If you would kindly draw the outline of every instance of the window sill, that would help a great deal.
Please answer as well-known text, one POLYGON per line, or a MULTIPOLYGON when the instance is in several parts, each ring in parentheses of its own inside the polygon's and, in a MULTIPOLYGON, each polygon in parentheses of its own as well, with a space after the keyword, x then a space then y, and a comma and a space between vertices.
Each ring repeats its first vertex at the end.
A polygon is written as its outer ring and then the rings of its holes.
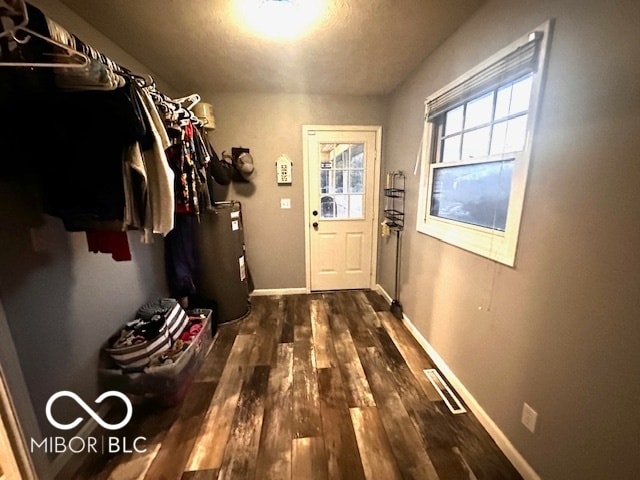
POLYGON ((475 226, 462 224, 458 222, 450 221, 429 216, 426 221, 418 224, 417 228, 419 232, 433 237, 452 245, 482 256, 511 267, 515 265, 515 241, 504 232, 498 232, 475 226))

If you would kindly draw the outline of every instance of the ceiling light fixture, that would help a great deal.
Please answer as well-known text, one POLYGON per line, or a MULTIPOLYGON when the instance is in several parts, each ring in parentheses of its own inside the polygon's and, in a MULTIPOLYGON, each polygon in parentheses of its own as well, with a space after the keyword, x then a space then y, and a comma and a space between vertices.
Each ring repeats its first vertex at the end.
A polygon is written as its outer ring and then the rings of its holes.
POLYGON ((261 37, 273 40, 289 40, 301 37, 314 28, 322 17, 323 5, 323 0, 239 0, 235 2, 236 8, 236 17, 241 25, 249 32, 261 37))

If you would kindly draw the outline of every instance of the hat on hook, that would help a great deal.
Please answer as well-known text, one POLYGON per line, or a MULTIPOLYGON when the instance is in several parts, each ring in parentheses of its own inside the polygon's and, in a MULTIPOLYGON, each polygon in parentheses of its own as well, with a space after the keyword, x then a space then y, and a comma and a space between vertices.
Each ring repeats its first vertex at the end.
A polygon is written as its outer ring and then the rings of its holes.
POLYGON ((191 110, 198 118, 202 123, 204 128, 207 129, 214 130, 216 126, 215 125, 215 118, 213 112, 213 108, 211 104, 207 103, 199 102, 193 106, 191 110))
POLYGON ((240 174, 244 181, 250 181, 255 173, 254 165, 252 155, 248 152, 243 152, 236 156, 233 157, 233 164, 235 168, 240 174))

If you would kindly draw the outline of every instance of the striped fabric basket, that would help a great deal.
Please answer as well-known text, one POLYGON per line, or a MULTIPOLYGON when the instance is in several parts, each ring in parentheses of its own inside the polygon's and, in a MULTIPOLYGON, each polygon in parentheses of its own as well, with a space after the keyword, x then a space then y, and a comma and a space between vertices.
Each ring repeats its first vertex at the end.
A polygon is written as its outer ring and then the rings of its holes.
POLYGON ((173 342, 178 339, 189 322, 188 315, 176 300, 168 298, 162 298, 142 306, 136 313, 136 320, 130 322, 117 334, 112 337, 104 348, 118 366, 126 371, 140 370, 147 366, 152 356, 170 349, 173 342), (151 339, 136 332, 136 327, 150 321, 161 321, 162 323, 157 335, 151 339))
POLYGON ((172 342, 178 339, 189 322, 188 316, 185 310, 176 302, 173 308, 167 313, 166 320, 166 325, 168 330, 168 334, 172 342))
MULTIPOLYGON (((137 343, 127 345, 112 347, 108 346, 104 347, 105 352, 108 353, 118 366, 124 370, 134 370, 144 368, 149 362, 151 356, 159 352, 165 351, 169 349, 172 342, 166 324, 161 329, 157 337, 151 340, 147 340, 137 343)), ((111 339, 108 345, 113 345, 113 340, 117 341, 121 334, 119 334, 111 339)))

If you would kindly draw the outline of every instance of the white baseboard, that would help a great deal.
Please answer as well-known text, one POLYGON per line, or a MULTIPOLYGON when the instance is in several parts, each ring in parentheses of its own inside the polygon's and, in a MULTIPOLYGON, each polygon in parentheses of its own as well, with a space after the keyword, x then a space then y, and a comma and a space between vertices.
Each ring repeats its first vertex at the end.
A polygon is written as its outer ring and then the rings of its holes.
MULTIPOLYGON (((511 462, 525 480, 541 480, 541 478, 518 451, 511 442, 490 417, 452 371, 443 359, 424 337, 407 316, 403 312, 403 322, 421 346, 433 361, 436 366, 464 401, 496 443, 500 449, 511 462)), ((393 298, 386 292, 382 286, 378 284, 375 288, 385 299, 390 304, 393 298)))
POLYGON ((380 284, 376 284, 376 288, 375 286, 376 291, 382 295, 390 305, 393 300, 392 298, 380 284))
POLYGON ((303 287, 299 288, 293 288, 271 289, 257 289, 252 292, 251 296, 281 295, 304 294, 309 293, 306 288, 303 287))
POLYGON ((299 288, 260 288, 251 292, 251 297, 259 297, 267 295, 298 295, 302 293, 310 293, 307 289, 303 287, 299 288))

